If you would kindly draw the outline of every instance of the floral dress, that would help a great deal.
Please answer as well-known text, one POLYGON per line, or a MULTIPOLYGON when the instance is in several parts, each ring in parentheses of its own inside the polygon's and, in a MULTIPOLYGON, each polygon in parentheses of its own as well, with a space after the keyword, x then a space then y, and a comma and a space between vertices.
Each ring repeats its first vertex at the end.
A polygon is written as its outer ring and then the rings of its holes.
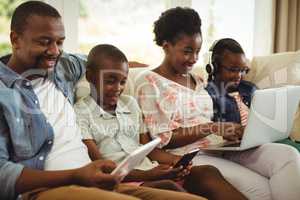
MULTIPOLYGON (((213 116, 213 104, 211 98, 205 89, 205 84, 202 78, 192 73, 191 77, 195 80, 196 84, 195 90, 189 88, 181 85, 154 72, 150 71, 141 75, 137 81, 136 95, 137 94, 137 99, 144 115, 144 122, 153 138, 160 136, 162 138, 162 142, 160 146, 162 147, 168 144, 172 136, 173 130, 180 128, 184 128, 191 127, 210 122, 213 116)), ((222 137, 214 135, 210 135, 189 145, 179 148, 170 150, 174 153, 181 155, 200 146, 205 146, 209 144, 214 144, 222 142, 222 137)))

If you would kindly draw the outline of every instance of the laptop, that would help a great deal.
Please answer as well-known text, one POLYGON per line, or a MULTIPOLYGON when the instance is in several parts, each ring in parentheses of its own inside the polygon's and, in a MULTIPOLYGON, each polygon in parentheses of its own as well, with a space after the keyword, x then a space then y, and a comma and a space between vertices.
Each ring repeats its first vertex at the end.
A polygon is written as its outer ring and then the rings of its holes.
POLYGON ((247 126, 245 128, 243 136, 240 142, 238 143, 230 141, 215 145, 213 145, 201 148, 201 150, 230 151, 241 151, 256 147, 263 144, 272 142, 287 138, 289 136, 293 123, 293 119, 300 101, 300 86, 287 86, 279 88, 273 88, 258 90, 254 93, 249 113, 247 126))
POLYGON ((142 162, 149 153, 161 142, 161 138, 158 137, 150 142, 141 146, 128 155, 111 173, 112 175, 116 175, 120 177, 121 180, 131 172, 129 171, 131 171, 142 162))

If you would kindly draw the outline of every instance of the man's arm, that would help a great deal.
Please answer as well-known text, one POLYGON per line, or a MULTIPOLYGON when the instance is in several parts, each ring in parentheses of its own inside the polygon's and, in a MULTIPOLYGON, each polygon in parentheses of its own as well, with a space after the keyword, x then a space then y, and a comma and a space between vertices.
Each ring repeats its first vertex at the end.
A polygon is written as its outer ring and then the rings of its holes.
POLYGON ((81 168, 71 170, 53 171, 46 171, 24 168, 21 174, 18 178, 16 182, 15 189, 17 194, 19 194, 39 188, 46 187, 56 187, 75 184, 78 185, 90 187, 95 187, 110 190, 112 190, 118 182, 118 178, 115 176, 109 174, 111 170, 115 168, 115 164, 111 161, 95 161, 81 168))
POLYGON ((86 69, 86 65, 87 57, 86 55, 73 54, 63 53, 60 58, 57 66, 59 69, 59 71, 62 71, 66 74, 64 74, 68 81, 70 81, 74 82, 75 85, 85 73, 86 69))

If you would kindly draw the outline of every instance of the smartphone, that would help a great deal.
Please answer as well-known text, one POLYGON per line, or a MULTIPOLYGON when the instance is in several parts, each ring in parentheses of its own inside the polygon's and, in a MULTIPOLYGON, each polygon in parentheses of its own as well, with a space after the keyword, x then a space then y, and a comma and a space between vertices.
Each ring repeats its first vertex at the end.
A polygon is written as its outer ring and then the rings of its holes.
POLYGON ((182 156, 182 158, 172 167, 176 168, 182 166, 184 168, 186 168, 194 157, 195 157, 200 150, 198 149, 194 149, 196 150, 193 150, 190 152, 182 156))

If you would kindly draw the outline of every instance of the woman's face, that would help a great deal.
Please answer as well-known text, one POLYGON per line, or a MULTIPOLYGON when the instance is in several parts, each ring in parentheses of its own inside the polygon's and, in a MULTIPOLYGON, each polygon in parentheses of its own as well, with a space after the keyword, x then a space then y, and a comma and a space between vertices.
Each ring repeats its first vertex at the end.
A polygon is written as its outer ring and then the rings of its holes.
POLYGON ((201 36, 198 32, 197 34, 191 35, 182 34, 177 41, 173 44, 169 42, 164 43, 163 48, 164 48, 168 65, 172 67, 175 72, 181 74, 185 74, 192 69, 193 65, 197 62, 199 53, 202 45, 202 38, 201 36))
POLYGON ((245 55, 242 53, 234 53, 227 50, 223 54, 221 62, 218 66, 218 70, 216 76, 217 80, 225 85, 225 87, 232 88, 237 88, 242 78, 242 77, 249 69, 245 55))

